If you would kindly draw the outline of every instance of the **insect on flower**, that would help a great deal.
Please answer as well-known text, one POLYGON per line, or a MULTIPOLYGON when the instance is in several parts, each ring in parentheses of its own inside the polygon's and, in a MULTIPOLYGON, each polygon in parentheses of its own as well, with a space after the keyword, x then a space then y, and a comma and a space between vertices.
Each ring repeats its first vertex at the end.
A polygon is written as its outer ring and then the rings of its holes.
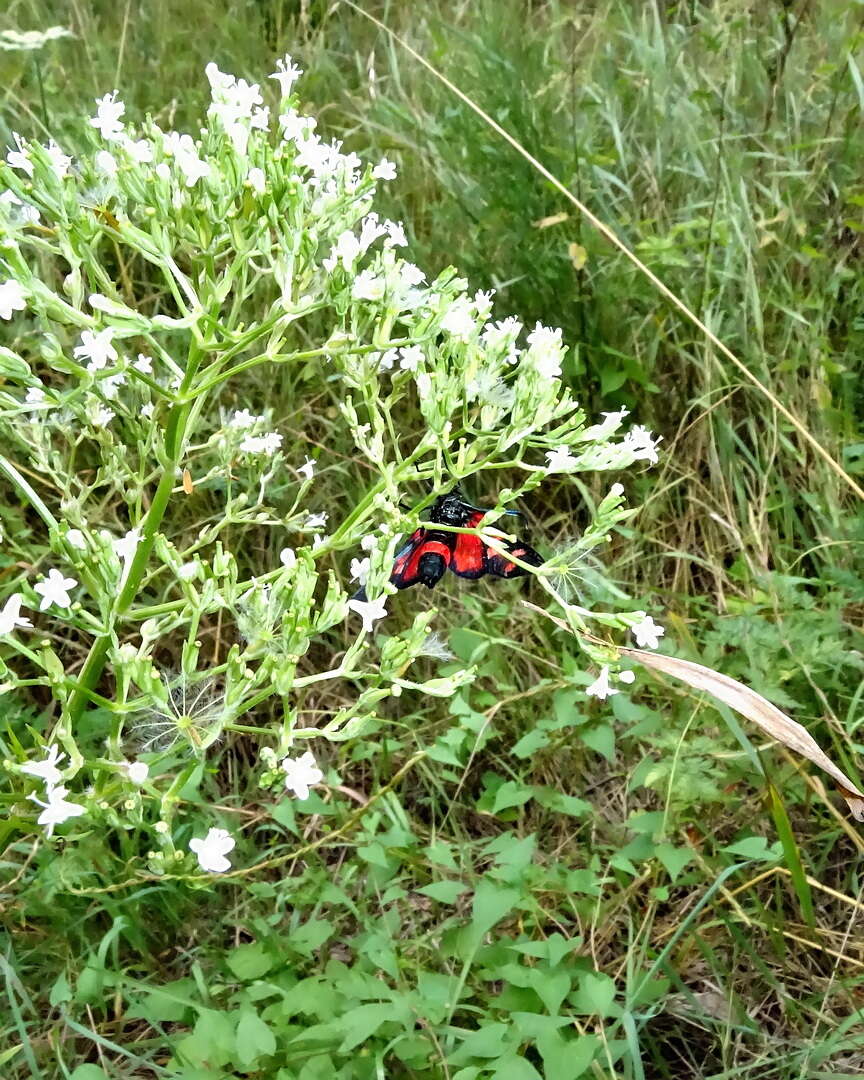
MULTIPOLYGON (((478 535, 452 532, 421 526, 412 535, 396 556, 389 580, 400 590, 421 583, 431 590, 449 569, 458 576, 469 579, 476 579, 488 574, 506 579, 527 575, 527 570, 493 548, 478 535)), ((476 529, 480 526, 487 510, 467 504, 458 486, 448 493, 438 496, 429 512, 430 524, 476 529)), ((502 541, 501 545, 508 554, 531 566, 541 566, 544 561, 539 553, 519 539, 512 541, 502 541)), ((354 599, 365 599, 365 589, 361 586, 354 599)), ((518 516, 518 511, 511 511, 506 514, 518 516)))

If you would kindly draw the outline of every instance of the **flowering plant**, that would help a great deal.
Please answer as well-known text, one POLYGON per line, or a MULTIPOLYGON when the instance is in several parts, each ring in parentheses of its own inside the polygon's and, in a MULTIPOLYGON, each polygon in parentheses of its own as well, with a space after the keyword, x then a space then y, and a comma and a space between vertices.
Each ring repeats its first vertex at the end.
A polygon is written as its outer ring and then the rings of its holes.
MULTIPOLYGON (((561 380, 565 351, 560 331, 538 325, 526 335, 516 318, 491 321, 491 293, 472 294, 451 269, 432 282, 404 256, 406 230, 373 210, 376 185, 396 177, 391 161, 370 165, 321 138, 293 95, 298 70, 287 57, 277 65, 278 111, 266 105, 262 88, 207 66, 213 101, 198 135, 129 123, 116 91, 101 98, 88 129, 89 147, 73 159, 58 146, 16 139, 1 170, 6 189, 0 196, 0 317, 9 329, 0 357, 0 466, 4 501, 32 512, 39 539, 5 536, 4 604, 0 610, 0 692, 43 706, 51 727, 40 743, 17 737, 3 746, 13 819, 23 832, 101 818, 125 830, 133 820, 145 833, 151 871, 158 873, 195 855, 204 872, 227 871, 235 840, 217 823, 201 838, 179 814, 210 747, 227 732, 240 731, 260 739, 264 786, 282 786, 301 798, 326 777, 308 746, 311 740, 347 740, 376 727, 378 703, 404 692, 449 696, 473 676, 464 666, 431 678, 413 674, 428 647, 435 610, 420 611, 406 628, 390 615, 388 575, 401 534, 414 527, 437 491, 487 471, 510 480, 482 525, 485 542, 501 545, 495 517, 554 473, 623 468, 656 457, 655 440, 641 427, 620 434, 626 409, 591 424, 561 380), (338 701, 319 724, 300 704, 305 688, 339 686, 338 701), (365 492, 333 521, 350 470, 363 467, 365 492), (263 378, 278 384, 287 415, 276 416, 263 378), (400 506, 412 490, 426 493, 414 512, 400 506), (369 600, 351 599, 351 577, 362 582, 369 600), (370 641, 388 614, 390 636, 370 641), (302 437, 290 425, 298 414, 308 423, 302 437), (256 722, 266 704, 278 724, 256 722)), ((642 612, 594 613, 569 603, 555 585, 629 513, 615 483, 577 543, 534 571, 577 629, 594 617, 655 647, 663 630, 642 612)), ((586 638, 582 647, 604 667, 588 694, 609 696, 616 663, 586 638)))

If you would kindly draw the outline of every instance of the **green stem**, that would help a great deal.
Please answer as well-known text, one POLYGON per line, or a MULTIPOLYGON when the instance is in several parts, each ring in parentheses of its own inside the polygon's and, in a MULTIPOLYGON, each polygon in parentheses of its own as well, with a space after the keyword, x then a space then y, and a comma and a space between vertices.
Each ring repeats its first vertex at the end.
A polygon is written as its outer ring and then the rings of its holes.
MULTIPOLYGON (((169 414, 164 441, 165 453, 164 470, 142 526, 142 536, 134 555, 123 585, 109 614, 105 633, 94 640, 69 703, 67 715, 68 730, 72 731, 83 713, 105 666, 108 651, 112 642, 114 625, 128 610, 137 594, 160 526, 168 506, 175 484, 175 473, 182 457, 187 420, 195 402, 175 403, 169 414)), ((196 373, 201 358, 194 340, 190 345, 186 374, 180 389, 181 397, 196 373)))

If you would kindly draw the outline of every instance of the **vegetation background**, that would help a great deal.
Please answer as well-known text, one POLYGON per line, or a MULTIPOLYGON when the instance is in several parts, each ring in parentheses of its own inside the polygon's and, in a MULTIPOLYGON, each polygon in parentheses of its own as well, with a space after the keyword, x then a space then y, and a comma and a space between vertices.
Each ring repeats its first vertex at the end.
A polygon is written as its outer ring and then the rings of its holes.
MULTIPOLYGON (((814 774, 747 737, 731 715, 682 688, 648 677, 602 706, 562 686, 578 661, 565 650, 553 655, 514 591, 485 586, 437 591, 452 651, 481 664, 481 678, 451 701, 427 700, 393 718, 392 747, 436 746, 424 763, 340 836, 271 878, 195 891, 171 885, 80 895, 42 875, 28 888, 27 849, 11 844, 2 857, 5 1003, 0 1009, 2 1073, 18 1078, 184 1077, 370 1078, 787 1077, 864 1075, 861 838, 814 774)), ((68 27, 76 35, 36 50, 0 52, 1 134, 53 135, 70 152, 96 96, 118 87, 132 118, 149 112, 183 130, 205 111, 207 61, 257 82, 287 50, 306 71, 300 92, 322 128, 372 160, 384 153, 400 167, 380 209, 406 223, 412 258, 431 274, 452 263, 478 288, 494 287, 501 312, 563 328, 572 350, 568 379, 594 411, 629 406, 634 419, 664 433, 662 465, 639 478, 645 508, 577 585, 593 599, 615 589, 664 617, 674 650, 743 680, 801 720, 855 779, 860 756, 864 522, 857 499, 736 371, 522 159, 371 22, 345 5, 306 0, 10 1, 0 28, 68 27)), ((399 1, 363 4, 486 109, 623 238, 855 476, 864 473, 862 434, 863 6, 852 0, 626 2, 399 1)), ((276 380, 266 390, 286 439, 327 444, 328 390, 312 385, 299 405, 276 380)), ((564 481, 527 505, 532 538, 549 550, 580 528, 579 489, 564 481)), ((347 789, 369 796, 392 777, 387 734, 332 750, 347 789)), ((239 736, 221 746, 216 769, 223 801, 253 833, 260 819, 243 771, 251 751, 239 736)), ((349 792, 257 839, 278 853, 344 824, 357 805, 349 792)), ((0 506, 7 536, 29 528, 14 505, 0 506)), ((39 719, 8 709, 3 729, 39 719)), ((333 504, 352 500, 350 468, 333 504)))

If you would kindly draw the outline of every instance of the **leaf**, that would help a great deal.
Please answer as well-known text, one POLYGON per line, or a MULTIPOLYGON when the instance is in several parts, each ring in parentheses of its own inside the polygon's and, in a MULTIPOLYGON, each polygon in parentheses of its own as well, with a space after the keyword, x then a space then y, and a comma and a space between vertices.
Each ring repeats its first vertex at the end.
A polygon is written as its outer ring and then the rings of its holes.
POLYGON ((779 856, 778 852, 768 845, 767 840, 761 836, 751 836, 720 849, 727 853, 749 859, 769 861, 775 861, 779 856))
MULTIPOLYGON (((846 775, 831 761, 804 727, 789 717, 765 698, 743 684, 706 666, 677 658, 651 652, 618 646, 619 653, 649 668, 677 678, 694 688, 708 693, 753 722, 773 738, 820 767, 834 779, 854 818, 864 822, 864 795, 846 775)), ((566 622, 534 604, 523 601, 525 606, 543 615, 570 633, 575 633, 566 622)), ((608 647, 608 643, 585 633, 586 639, 608 647)))
POLYGON ((442 903, 453 904, 463 892, 467 890, 468 886, 461 882, 452 880, 442 880, 420 888, 416 891, 442 903))
MULTIPOLYGON (((454 1065, 463 1064, 473 1057, 488 1058, 499 1057, 506 1049, 509 1027, 503 1023, 492 1023, 483 1025, 478 1029, 469 1033, 453 1054, 447 1059, 454 1065)), ((455 1028, 453 1034, 458 1034, 455 1028)))
POLYGON ((227 963, 234 976, 243 981, 250 981, 264 975, 273 965, 273 960, 259 941, 254 943, 242 945, 232 950, 227 957, 227 963))
POLYGON ((245 1011, 240 1018, 237 1028, 237 1056, 241 1065, 247 1067, 253 1064, 259 1057, 273 1054, 276 1049, 276 1039, 269 1026, 253 1011, 245 1011))
POLYGON ((506 781, 497 789, 491 811, 495 815, 503 810, 524 805, 532 798, 532 788, 517 781, 506 781))
POLYGON ((614 1014, 613 1004, 615 996, 615 985, 612 979, 604 973, 597 972, 581 975, 579 988, 570 998, 576 1012, 589 1015, 597 1014, 601 1016, 608 1016, 614 1014))
POLYGON ((79 1066, 71 1073, 70 1080, 109 1080, 108 1076, 100 1067, 93 1064, 84 1064, 79 1066))
POLYGON ((678 848, 668 843, 661 843, 656 846, 655 854, 666 870, 670 878, 675 882, 683 867, 693 860, 693 852, 686 848, 678 848))
POLYGON ((479 939, 506 915, 512 911, 521 894, 518 890, 502 886, 485 877, 479 883, 476 890, 472 907, 472 928, 479 939))
POLYGON ((342 1027, 346 1034, 338 1050, 344 1054, 365 1042, 385 1023, 395 1021, 405 1023, 408 1011, 404 1004, 393 1002, 381 1002, 355 1006, 342 1019, 342 1027))

